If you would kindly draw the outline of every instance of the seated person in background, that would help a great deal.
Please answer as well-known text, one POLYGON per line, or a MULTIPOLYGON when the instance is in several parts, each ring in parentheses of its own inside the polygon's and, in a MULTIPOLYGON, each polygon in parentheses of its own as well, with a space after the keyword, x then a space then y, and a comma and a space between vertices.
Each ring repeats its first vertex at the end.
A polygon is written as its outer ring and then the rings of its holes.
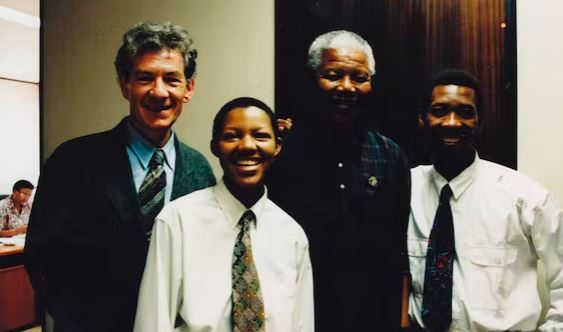
POLYGON ((156 218, 139 297, 134 331, 173 331, 175 326, 181 331, 247 332, 260 331, 276 332, 313 331, 313 285, 307 238, 301 227, 287 214, 267 198, 267 192, 263 182, 265 173, 281 149, 272 110, 262 102, 252 98, 237 98, 224 105, 214 119, 211 144, 212 153, 219 158, 224 174, 223 179, 215 186, 186 195, 168 204, 156 218))
POLYGON ((415 167, 412 171, 412 188, 411 211, 408 232, 408 249, 413 290, 410 313, 414 321, 426 331, 563 331, 563 215, 556 201, 547 190, 519 172, 479 158, 474 142, 485 111, 479 109, 480 85, 476 78, 463 71, 450 69, 440 72, 433 80, 428 92, 428 105, 419 116, 419 124, 428 134, 434 165, 415 167), (538 260, 543 263, 548 291, 546 322, 540 325, 539 320, 542 308, 538 291, 538 260))
POLYGON ((13 194, 0 201, 0 236, 11 236, 27 232, 26 231, 31 210, 31 206, 28 203, 29 199, 32 194, 34 187, 32 183, 26 180, 18 180, 13 186, 13 194))

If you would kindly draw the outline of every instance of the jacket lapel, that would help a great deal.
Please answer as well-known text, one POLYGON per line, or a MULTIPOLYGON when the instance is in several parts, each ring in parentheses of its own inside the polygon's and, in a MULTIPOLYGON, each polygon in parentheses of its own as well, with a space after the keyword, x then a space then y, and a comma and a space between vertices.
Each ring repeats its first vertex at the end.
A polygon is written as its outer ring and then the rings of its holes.
POLYGON ((105 181, 107 190, 107 194, 113 205, 116 212, 118 221, 128 225, 140 225, 139 220, 140 209, 134 184, 129 160, 127 155, 126 148, 127 137, 124 119, 113 129, 109 132, 108 149, 108 154, 104 161, 104 168, 101 174, 105 174, 105 181))
POLYGON ((171 200, 172 200, 195 190, 194 186, 190 178, 190 174, 193 172, 193 168, 190 162, 189 163, 190 157, 186 149, 182 149, 178 140, 176 136, 175 137, 176 160, 171 200))

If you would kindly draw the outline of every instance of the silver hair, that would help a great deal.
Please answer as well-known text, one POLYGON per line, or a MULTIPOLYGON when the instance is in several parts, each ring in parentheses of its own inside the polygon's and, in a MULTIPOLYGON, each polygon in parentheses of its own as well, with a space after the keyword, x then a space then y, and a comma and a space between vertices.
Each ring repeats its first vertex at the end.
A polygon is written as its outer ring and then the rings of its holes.
POLYGON ((194 77, 196 72, 196 65, 197 51, 195 47, 191 36, 185 28, 168 22, 161 23, 153 22, 142 22, 135 25, 122 36, 122 44, 118 52, 114 63, 117 73, 120 78, 128 79, 135 58, 143 54, 144 52, 164 49, 177 50, 181 53, 184 61, 184 73, 186 78, 190 79, 194 77))
POLYGON ((321 66, 323 53, 328 49, 333 49, 347 46, 356 47, 362 50, 365 54, 367 58, 369 71, 372 76, 375 75, 375 60, 371 46, 360 36, 356 33, 345 30, 336 30, 318 36, 312 43, 309 48, 308 52, 307 67, 313 71, 316 71, 321 66))

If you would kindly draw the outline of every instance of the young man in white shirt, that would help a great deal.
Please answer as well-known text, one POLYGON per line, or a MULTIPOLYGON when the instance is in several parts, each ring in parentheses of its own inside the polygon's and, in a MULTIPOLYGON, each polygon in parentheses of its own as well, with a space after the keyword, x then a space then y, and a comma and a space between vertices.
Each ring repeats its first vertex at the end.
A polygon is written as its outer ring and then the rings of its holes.
POLYGON ((219 158, 224 174, 223 179, 215 186, 189 194, 168 204, 156 218, 140 292, 134 331, 160 332, 171 331, 176 327, 178 331, 250 332, 259 331, 275 332, 314 331, 312 274, 307 239, 303 230, 292 218, 267 198, 267 193, 263 181, 265 173, 281 148, 272 111, 267 105, 253 98, 237 98, 224 106, 215 117, 211 145, 212 152, 219 158))
POLYGON ((411 212, 408 231, 408 249, 413 291, 410 300, 410 315, 415 324, 428 331, 563 331, 563 217, 557 202, 548 191, 521 173, 497 164, 480 159, 475 149, 475 142, 481 118, 479 107, 479 81, 464 71, 450 69, 439 73, 431 84, 429 105, 419 117, 420 126, 429 134, 433 156, 433 165, 416 167, 412 171, 412 189, 411 212), (537 287, 538 279, 537 261, 542 261, 545 268, 545 279, 548 289, 548 307, 545 323, 539 322, 542 307, 537 287))

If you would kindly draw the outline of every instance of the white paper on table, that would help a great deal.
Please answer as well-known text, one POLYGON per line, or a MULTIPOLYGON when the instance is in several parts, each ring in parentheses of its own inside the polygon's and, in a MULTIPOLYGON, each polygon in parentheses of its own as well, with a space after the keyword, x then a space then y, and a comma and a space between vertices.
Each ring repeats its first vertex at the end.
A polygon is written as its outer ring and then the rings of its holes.
POLYGON ((0 237, 0 243, 7 244, 11 245, 24 246, 25 242, 25 235, 27 234, 20 234, 10 237, 0 237))

